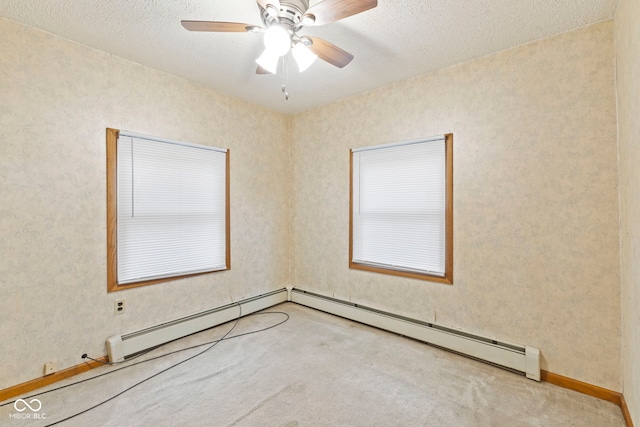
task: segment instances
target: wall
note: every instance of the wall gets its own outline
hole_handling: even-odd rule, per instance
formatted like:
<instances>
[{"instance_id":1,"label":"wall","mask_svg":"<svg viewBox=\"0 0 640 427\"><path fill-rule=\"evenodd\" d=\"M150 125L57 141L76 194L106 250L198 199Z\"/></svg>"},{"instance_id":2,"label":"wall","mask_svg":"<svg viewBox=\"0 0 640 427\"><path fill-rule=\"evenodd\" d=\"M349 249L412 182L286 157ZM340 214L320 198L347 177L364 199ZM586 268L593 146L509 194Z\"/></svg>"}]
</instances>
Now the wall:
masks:
<instances>
[{"instance_id":1,"label":"wall","mask_svg":"<svg viewBox=\"0 0 640 427\"><path fill-rule=\"evenodd\" d=\"M288 127L289 118L171 76L0 18L0 241L0 300L2 304L0 368L0 389L41 376L44 362L54 360L60 369L81 363L80 354L106 355L104 339L284 286L288 283ZM108 294L106 290L106 207L105 130L109 127L231 149L231 235L232 267L230 271ZM114 299L126 298L126 315L113 316Z\"/></svg>"},{"instance_id":2,"label":"wall","mask_svg":"<svg viewBox=\"0 0 640 427\"><path fill-rule=\"evenodd\" d=\"M104 339L289 284L289 270L295 286L475 333L542 348L544 369L620 391L620 311L617 179L613 26L606 22L393 85L290 118L159 72L0 18L0 234L0 300L2 304L0 389L41 376L43 363L54 359L60 369L80 363L80 354L105 355ZM232 271L110 294L106 293L105 127L115 128L231 148ZM348 148L454 132L454 286L348 270ZM638 77L632 74L638 63L637 2L623 0L616 20L619 57L620 158L625 395L634 415L640 408L633 380L639 377L633 365L638 353L637 265L633 265L639 233L631 220L638 211L638 194L631 191L638 175L631 166L638 157ZM113 317L113 300L126 298L127 314Z\"/></svg>"},{"instance_id":3,"label":"wall","mask_svg":"<svg viewBox=\"0 0 640 427\"><path fill-rule=\"evenodd\" d=\"M636 423L640 423L640 370L637 365L640 360L640 223L638 219L640 215L640 172L638 168L640 161L640 42L640 0L622 0L618 7L615 20L616 28L618 117L620 207L622 314L622 338L623 390L631 414Z\"/></svg>"},{"instance_id":4,"label":"wall","mask_svg":"<svg viewBox=\"0 0 640 427\"><path fill-rule=\"evenodd\" d=\"M609 21L503 52L380 89L293 117L291 130L293 179L292 280L297 287L478 334L542 349L543 369L611 389L620 391L620 318L615 84L613 24ZM348 269L349 148L406 140L452 132L454 136L454 286L445 285Z\"/></svg>"}]
</instances>

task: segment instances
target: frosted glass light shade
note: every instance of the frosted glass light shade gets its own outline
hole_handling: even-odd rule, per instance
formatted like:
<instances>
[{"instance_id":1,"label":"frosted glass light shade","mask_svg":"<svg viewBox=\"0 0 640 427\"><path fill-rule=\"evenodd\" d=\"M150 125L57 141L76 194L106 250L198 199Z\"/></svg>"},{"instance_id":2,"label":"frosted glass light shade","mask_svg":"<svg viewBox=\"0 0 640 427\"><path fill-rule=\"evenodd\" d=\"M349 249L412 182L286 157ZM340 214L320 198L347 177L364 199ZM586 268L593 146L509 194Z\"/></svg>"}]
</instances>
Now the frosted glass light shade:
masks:
<instances>
[{"instance_id":1,"label":"frosted glass light shade","mask_svg":"<svg viewBox=\"0 0 640 427\"><path fill-rule=\"evenodd\" d=\"M264 43L267 50L271 51L279 56L285 55L291 49L291 38L289 32L281 25L274 25L265 30Z\"/></svg>"},{"instance_id":2,"label":"frosted glass light shade","mask_svg":"<svg viewBox=\"0 0 640 427\"><path fill-rule=\"evenodd\" d=\"M292 54L298 66L300 72L304 71L315 62L318 56L314 53L306 46L303 43L299 42L294 47L292 50Z\"/></svg>"},{"instance_id":3,"label":"frosted glass light shade","mask_svg":"<svg viewBox=\"0 0 640 427\"><path fill-rule=\"evenodd\" d=\"M280 56L276 54L268 49L266 49L256 61L259 66L273 74L277 74L277 69Z\"/></svg>"}]
</instances>

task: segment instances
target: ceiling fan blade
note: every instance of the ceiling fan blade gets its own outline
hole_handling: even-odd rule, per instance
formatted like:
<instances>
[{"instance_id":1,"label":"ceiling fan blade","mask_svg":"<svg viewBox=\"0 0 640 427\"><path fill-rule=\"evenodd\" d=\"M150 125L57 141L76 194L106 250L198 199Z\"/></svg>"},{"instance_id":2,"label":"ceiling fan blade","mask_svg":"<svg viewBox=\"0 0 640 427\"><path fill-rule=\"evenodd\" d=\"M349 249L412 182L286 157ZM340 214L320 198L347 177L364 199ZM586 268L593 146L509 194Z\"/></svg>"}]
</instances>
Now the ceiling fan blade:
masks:
<instances>
[{"instance_id":1,"label":"ceiling fan blade","mask_svg":"<svg viewBox=\"0 0 640 427\"><path fill-rule=\"evenodd\" d=\"M267 5L271 5L276 8L278 12L280 8L280 4L279 0L257 0L257 2L263 9L267 10Z\"/></svg>"},{"instance_id":2,"label":"ceiling fan blade","mask_svg":"<svg viewBox=\"0 0 640 427\"><path fill-rule=\"evenodd\" d=\"M315 26L324 25L371 9L377 7L377 0L324 0L310 7L305 13L304 16L312 15L316 20L305 24L305 26Z\"/></svg>"},{"instance_id":3,"label":"ceiling fan blade","mask_svg":"<svg viewBox=\"0 0 640 427\"><path fill-rule=\"evenodd\" d=\"M241 23L229 22L205 21L193 21L183 20L181 22L184 28L190 31L224 32L245 32L259 28L254 25Z\"/></svg>"},{"instance_id":4,"label":"ceiling fan blade","mask_svg":"<svg viewBox=\"0 0 640 427\"><path fill-rule=\"evenodd\" d=\"M342 68L347 65L353 60L354 56L340 48L320 38L307 36L312 41L312 45L307 47L321 59L337 67Z\"/></svg>"},{"instance_id":5,"label":"ceiling fan blade","mask_svg":"<svg viewBox=\"0 0 640 427\"><path fill-rule=\"evenodd\" d=\"M272 73L262 67L258 65L256 70L256 74L261 75L263 75L272 74Z\"/></svg>"}]
</instances>

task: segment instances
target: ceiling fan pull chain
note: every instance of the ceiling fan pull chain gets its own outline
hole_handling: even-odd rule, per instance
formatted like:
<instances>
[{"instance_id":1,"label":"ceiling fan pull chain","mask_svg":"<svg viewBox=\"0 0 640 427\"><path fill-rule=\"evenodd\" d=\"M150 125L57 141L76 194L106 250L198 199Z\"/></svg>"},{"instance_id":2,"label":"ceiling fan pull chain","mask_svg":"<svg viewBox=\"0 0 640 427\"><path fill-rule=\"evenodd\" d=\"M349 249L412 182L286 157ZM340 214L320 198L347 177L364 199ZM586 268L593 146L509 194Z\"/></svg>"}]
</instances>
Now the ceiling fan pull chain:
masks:
<instances>
[{"instance_id":1,"label":"ceiling fan pull chain","mask_svg":"<svg viewBox=\"0 0 640 427\"><path fill-rule=\"evenodd\" d=\"M286 87L288 83L288 71L286 59L286 56L283 56L282 58L284 73L284 82L282 85L282 91L285 96L285 100L288 101L289 99L289 93Z\"/></svg>"}]
</instances>

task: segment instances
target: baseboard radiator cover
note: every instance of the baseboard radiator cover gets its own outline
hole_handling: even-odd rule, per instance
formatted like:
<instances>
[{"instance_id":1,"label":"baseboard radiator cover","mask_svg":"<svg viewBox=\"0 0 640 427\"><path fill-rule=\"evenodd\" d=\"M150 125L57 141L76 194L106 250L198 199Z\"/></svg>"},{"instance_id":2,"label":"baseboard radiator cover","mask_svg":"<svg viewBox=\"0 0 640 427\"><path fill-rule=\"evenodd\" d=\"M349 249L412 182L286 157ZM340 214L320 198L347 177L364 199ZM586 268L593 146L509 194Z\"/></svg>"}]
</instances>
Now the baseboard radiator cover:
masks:
<instances>
[{"instance_id":1,"label":"baseboard radiator cover","mask_svg":"<svg viewBox=\"0 0 640 427\"><path fill-rule=\"evenodd\" d=\"M127 357L160 345L210 328L237 319L240 313L244 316L268 308L286 301L288 296L287 289L282 289L263 294L218 307L127 334L112 336L106 342L109 361L114 362L123 361Z\"/></svg>"},{"instance_id":2,"label":"baseboard radiator cover","mask_svg":"<svg viewBox=\"0 0 640 427\"><path fill-rule=\"evenodd\" d=\"M338 299L317 294L311 292L293 288L290 299L293 302L388 331L392 332L437 346L524 374L528 378L540 382L540 352L537 348L526 346L521 346L505 343L444 327L438 325L401 316Z\"/></svg>"}]
</instances>

